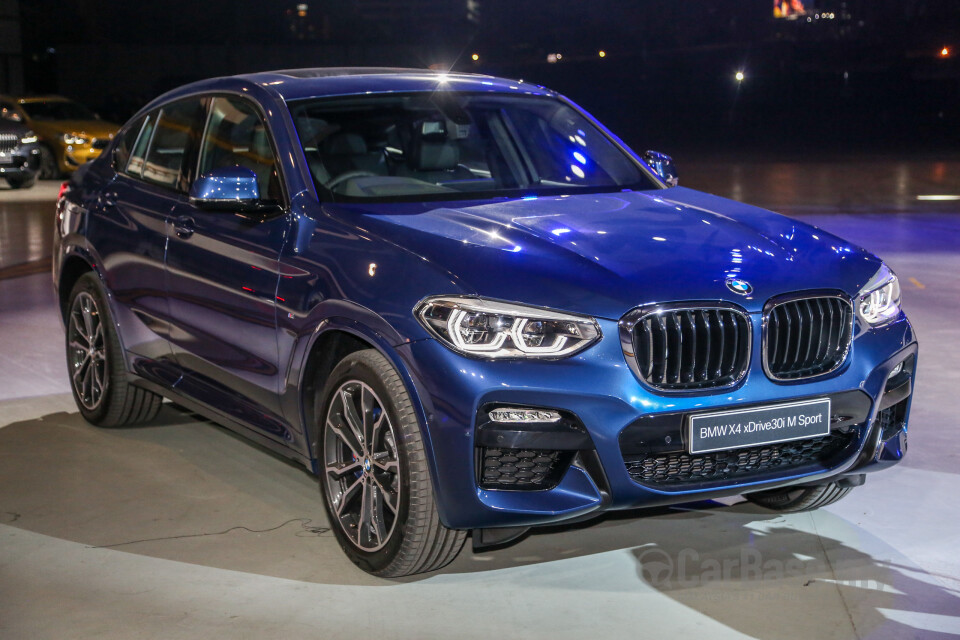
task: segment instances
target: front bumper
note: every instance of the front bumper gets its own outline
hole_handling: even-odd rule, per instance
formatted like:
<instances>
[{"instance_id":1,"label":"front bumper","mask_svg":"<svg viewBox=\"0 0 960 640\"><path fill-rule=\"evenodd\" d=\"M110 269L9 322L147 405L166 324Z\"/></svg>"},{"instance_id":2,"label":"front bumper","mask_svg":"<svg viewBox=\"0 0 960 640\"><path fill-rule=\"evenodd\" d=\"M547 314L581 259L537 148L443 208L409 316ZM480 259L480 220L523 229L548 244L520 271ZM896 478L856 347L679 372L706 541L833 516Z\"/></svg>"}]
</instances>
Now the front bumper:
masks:
<instances>
[{"instance_id":1,"label":"front bumper","mask_svg":"<svg viewBox=\"0 0 960 640\"><path fill-rule=\"evenodd\" d=\"M20 146L14 150L3 155L0 159L0 177L5 178L22 178L29 179L38 171L40 162L40 154L39 147L34 144Z\"/></svg>"},{"instance_id":2,"label":"front bumper","mask_svg":"<svg viewBox=\"0 0 960 640\"><path fill-rule=\"evenodd\" d=\"M910 322L903 316L887 326L857 334L845 364L835 373L807 382L787 384L773 382L763 373L761 348L753 348L747 377L733 390L671 395L654 392L640 383L628 366L620 345L615 322L600 320L604 339L582 354L560 361L490 361L469 359L453 353L434 340L422 340L401 347L400 352L410 372L426 417L425 444L432 466L441 518L447 526L459 529L537 526L577 519L598 511L659 506L738 494L793 484L814 483L834 476L862 473L894 464L903 456L917 346ZM630 439L656 441L661 448L653 454L683 456L674 437L690 413L777 403L824 396L847 398L843 417L834 410L835 427L844 426L844 441L827 457L797 465L781 465L736 477L691 476L674 484L644 480L631 465ZM580 420L590 443L568 458L561 477L546 490L524 490L481 487L483 461L477 429L484 413L480 408L493 403L557 409ZM909 371L895 379L897 390L895 414L880 413L890 373L898 363L910 359ZM758 313L750 317L758 340L761 319Z\"/></svg>"},{"instance_id":3,"label":"front bumper","mask_svg":"<svg viewBox=\"0 0 960 640\"><path fill-rule=\"evenodd\" d=\"M71 172L75 170L80 166L99 157L102 153L102 149L95 148L89 143L82 145L62 145L57 148L57 160L59 168L63 172Z\"/></svg>"}]
</instances>

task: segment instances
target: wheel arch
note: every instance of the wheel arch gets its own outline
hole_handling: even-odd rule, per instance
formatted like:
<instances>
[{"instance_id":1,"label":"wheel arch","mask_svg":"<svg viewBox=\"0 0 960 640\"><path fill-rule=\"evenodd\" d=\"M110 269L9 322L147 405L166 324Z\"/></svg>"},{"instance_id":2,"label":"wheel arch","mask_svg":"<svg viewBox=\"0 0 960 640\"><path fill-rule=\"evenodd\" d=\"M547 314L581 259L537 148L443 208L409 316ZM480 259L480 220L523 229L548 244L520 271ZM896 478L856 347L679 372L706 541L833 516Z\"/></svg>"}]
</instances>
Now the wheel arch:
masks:
<instances>
[{"instance_id":1,"label":"wheel arch","mask_svg":"<svg viewBox=\"0 0 960 640\"><path fill-rule=\"evenodd\" d=\"M299 386L301 418L306 436L310 455L315 467L318 451L318 431L316 427L316 417L319 409L316 405L316 392L323 386L337 364L349 354L357 351L377 347L369 340L339 323L334 324L316 335L308 351Z\"/></svg>"},{"instance_id":2,"label":"wheel arch","mask_svg":"<svg viewBox=\"0 0 960 640\"><path fill-rule=\"evenodd\" d=\"M444 519L444 490L437 481L437 467L428 425L428 417L432 411L428 405L430 396L424 392L415 369L415 365L405 354L405 343L396 346L385 340L383 335L370 329L365 325L352 318L333 317L324 319L318 327L307 350L299 382L299 409L313 472L319 474L318 459L318 447L319 431L316 420L319 409L315 404L316 393L339 362L350 353L364 349L375 349L388 359L397 371L411 400L417 419L441 518Z\"/></svg>"},{"instance_id":3,"label":"wheel arch","mask_svg":"<svg viewBox=\"0 0 960 640\"><path fill-rule=\"evenodd\" d=\"M65 321L70 294L77 281L86 273L93 272L102 280L101 276L94 267L92 262L87 257L77 253L72 253L64 258L58 274L57 285L58 304L61 320Z\"/></svg>"}]
</instances>

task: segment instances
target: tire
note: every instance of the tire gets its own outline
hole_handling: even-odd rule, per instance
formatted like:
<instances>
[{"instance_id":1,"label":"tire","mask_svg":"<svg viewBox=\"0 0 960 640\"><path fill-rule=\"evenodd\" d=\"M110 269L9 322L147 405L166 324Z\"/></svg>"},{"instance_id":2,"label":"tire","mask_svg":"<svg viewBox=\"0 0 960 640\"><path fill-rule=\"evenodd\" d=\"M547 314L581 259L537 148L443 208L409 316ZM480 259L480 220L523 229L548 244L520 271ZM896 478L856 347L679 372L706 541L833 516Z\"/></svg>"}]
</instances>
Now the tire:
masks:
<instances>
[{"instance_id":1,"label":"tire","mask_svg":"<svg viewBox=\"0 0 960 640\"><path fill-rule=\"evenodd\" d=\"M459 554L468 532L446 528L440 521L419 427L410 398L397 372L385 357L374 349L351 353L337 365L317 395L319 481L331 526L343 551L358 567L376 576L391 578L436 570L448 564Z\"/></svg>"},{"instance_id":2,"label":"tire","mask_svg":"<svg viewBox=\"0 0 960 640\"><path fill-rule=\"evenodd\" d=\"M60 178L61 172L56 157L52 149L47 144L40 144L40 162L38 175L41 180L50 180Z\"/></svg>"},{"instance_id":3,"label":"tire","mask_svg":"<svg viewBox=\"0 0 960 640\"><path fill-rule=\"evenodd\" d=\"M842 487L833 482L811 487L790 487L754 493L744 494L748 500L758 505L777 512L786 513L809 511L815 510L834 503L846 496L854 487Z\"/></svg>"},{"instance_id":4,"label":"tire","mask_svg":"<svg viewBox=\"0 0 960 640\"><path fill-rule=\"evenodd\" d=\"M27 179L23 179L7 178L7 181L11 189L17 189L30 188L34 186L36 179L35 175Z\"/></svg>"},{"instance_id":5,"label":"tire","mask_svg":"<svg viewBox=\"0 0 960 640\"><path fill-rule=\"evenodd\" d=\"M155 417L162 403L162 397L132 384L132 375L126 370L123 354L102 288L96 275L90 271L79 278L71 292L67 309L66 324L66 355L73 396L82 416L92 424L103 427L120 427L146 422Z\"/></svg>"}]
</instances>

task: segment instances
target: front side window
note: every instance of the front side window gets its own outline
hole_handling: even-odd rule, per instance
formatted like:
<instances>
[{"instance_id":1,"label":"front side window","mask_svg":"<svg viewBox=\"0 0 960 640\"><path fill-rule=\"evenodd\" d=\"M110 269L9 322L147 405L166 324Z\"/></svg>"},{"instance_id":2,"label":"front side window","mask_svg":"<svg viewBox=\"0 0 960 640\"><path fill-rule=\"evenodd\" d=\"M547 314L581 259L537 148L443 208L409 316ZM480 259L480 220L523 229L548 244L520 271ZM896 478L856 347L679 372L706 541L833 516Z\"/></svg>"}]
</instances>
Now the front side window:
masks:
<instances>
[{"instance_id":1,"label":"front side window","mask_svg":"<svg viewBox=\"0 0 960 640\"><path fill-rule=\"evenodd\" d=\"M309 168L321 192L336 200L449 200L523 195L579 193L628 189L654 189L660 186L630 157L581 114L558 98L438 92L431 94L389 95L298 101L290 105Z\"/></svg>"},{"instance_id":2,"label":"front side window","mask_svg":"<svg viewBox=\"0 0 960 640\"><path fill-rule=\"evenodd\" d=\"M276 161L268 133L263 121L252 105L243 100L231 97L216 97L213 101L199 157L198 176L219 168L237 166L249 168L257 175L260 194L263 200L280 201L282 197Z\"/></svg>"},{"instance_id":3,"label":"front side window","mask_svg":"<svg viewBox=\"0 0 960 640\"><path fill-rule=\"evenodd\" d=\"M192 98L173 103L162 108L143 167L142 178L146 181L183 191L187 191L190 180L188 173L189 164L187 160L191 154L196 152L197 142L205 113L202 99Z\"/></svg>"}]
</instances>

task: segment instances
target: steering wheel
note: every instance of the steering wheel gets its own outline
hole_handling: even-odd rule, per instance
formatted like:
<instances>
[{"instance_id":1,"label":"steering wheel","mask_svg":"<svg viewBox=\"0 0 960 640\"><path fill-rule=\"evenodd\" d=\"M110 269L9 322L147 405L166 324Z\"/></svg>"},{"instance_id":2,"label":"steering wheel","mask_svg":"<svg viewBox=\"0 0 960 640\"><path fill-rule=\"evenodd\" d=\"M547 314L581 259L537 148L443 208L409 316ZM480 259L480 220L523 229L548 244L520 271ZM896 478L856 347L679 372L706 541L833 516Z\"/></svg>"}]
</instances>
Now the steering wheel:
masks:
<instances>
[{"instance_id":1,"label":"steering wheel","mask_svg":"<svg viewBox=\"0 0 960 640\"><path fill-rule=\"evenodd\" d=\"M340 174L335 177L325 184L326 188L331 190L343 183L349 180L362 177L375 177L379 175L371 171L360 170L352 170Z\"/></svg>"}]
</instances>

